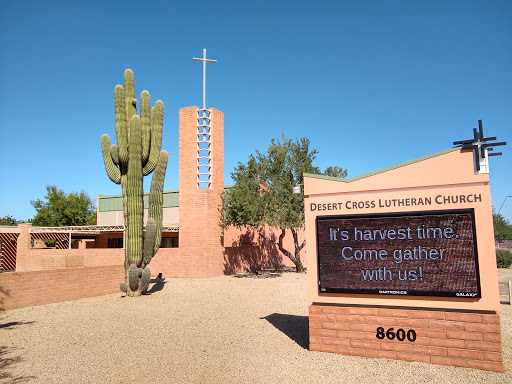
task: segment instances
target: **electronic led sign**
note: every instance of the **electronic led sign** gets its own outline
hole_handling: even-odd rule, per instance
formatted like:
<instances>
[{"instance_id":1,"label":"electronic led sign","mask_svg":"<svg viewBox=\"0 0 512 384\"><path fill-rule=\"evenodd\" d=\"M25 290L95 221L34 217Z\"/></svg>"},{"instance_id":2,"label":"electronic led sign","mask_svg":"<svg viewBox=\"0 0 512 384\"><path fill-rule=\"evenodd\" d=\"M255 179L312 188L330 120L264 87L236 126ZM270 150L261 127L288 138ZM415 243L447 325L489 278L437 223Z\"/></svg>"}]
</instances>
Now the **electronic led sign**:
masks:
<instances>
[{"instance_id":1,"label":"electronic led sign","mask_svg":"<svg viewBox=\"0 0 512 384\"><path fill-rule=\"evenodd\" d=\"M340 293L454 297L481 298L480 290L474 216L474 210L443 211L365 216L333 216L317 218L317 231L319 278L319 293Z\"/></svg>"}]
</instances>

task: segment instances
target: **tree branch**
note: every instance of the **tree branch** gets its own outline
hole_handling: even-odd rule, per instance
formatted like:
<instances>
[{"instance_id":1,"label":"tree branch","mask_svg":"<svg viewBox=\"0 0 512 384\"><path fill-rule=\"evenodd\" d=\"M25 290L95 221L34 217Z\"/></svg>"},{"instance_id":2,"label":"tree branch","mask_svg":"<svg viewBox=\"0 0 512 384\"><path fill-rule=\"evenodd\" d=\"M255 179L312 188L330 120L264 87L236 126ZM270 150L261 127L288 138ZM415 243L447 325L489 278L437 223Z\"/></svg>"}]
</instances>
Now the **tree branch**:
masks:
<instances>
[{"instance_id":1,"label":"tree branch","mask_svg":"<svg viewBox=\"0 0 512 384\"><path fill-rule=\"evenodd\" d=\"M249 224L263 240L267 241L279 246L279 243L266 237L265 235L260 232L258 227L255 225L253 225Z\"/></svg>"}]
</instances>

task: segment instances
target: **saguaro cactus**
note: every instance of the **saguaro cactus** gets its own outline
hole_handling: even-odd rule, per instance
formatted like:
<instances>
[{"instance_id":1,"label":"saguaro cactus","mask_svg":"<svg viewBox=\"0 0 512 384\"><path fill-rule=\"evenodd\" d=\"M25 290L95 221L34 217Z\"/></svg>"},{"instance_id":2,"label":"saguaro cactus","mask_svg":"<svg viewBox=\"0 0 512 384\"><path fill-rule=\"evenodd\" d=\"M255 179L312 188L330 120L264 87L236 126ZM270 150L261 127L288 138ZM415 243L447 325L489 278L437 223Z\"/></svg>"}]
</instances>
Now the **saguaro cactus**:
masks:
<instances>
[{"instance_id":1,"label":"saguaro cactus","mask_svg":"<svg viewBox=\"0 0 512 384\"><path fill-rule=\"evenodd\" d=\"M161 150L164 103L159 99L150 110L150 94L146 91L141 92L140 115L137 116L133 70L127 69L124 74L124 87L118 84L114 90L115 113L117 146L112 144L109 136L105 134L100 138L105 168L108 176L115 184L121 184L122 189L125 231L125 282L121 284L121 290L129 296L138 296L147 290L151 274L147 266L161 245L163 206L163 185L169 153ZM143 177L153 173L149 199L149 216L144 235L143 220Z\"/></svg>"}]
</instances>

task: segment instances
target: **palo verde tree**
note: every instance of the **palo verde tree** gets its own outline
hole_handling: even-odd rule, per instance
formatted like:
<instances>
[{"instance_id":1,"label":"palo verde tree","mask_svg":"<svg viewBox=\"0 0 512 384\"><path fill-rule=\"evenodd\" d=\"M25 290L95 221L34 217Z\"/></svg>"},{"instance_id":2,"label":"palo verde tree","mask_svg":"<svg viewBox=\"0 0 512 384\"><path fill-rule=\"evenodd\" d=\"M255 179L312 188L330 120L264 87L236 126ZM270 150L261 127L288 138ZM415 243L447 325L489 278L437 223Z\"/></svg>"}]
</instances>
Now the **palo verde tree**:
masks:
<instances>
[{"instance_id":1,"label":"palo verde tree","mask_svg":"<svg viewBox=\"0 0 512 384\"><path fill-rule=\"evenodd\" d=\"M117 146L112 144L109 136L105 134L100 138L106 173L114 183L121 184L122 189L125 231L125 282L121 284L121 290L129 296L139 296L147 291L151 275L148 265L160 246L161 242L163 207L163 187L168 158L168 152L161 151L164 104L159 99L150 109L150 94L144 90L140 97L140 115L137 116L133 70L127 69L124 74L124 86L116 85L114 92ZM149 200L149 216L144 234L143 213L143 177L153 172Z\"/></svg>"},{"instance_id":2,"label":"palo verde tree","mask_svg":"<svg viewBox=\"0 0 512 384\"><path fill-rule=\"evenodd\" d=\"M47 193L43 200L39 199L30 202L36 211L36 215L32 221L33 226L55 227L60 226L75 226L96 224L96 218L95 205L93 201L86 192L82 191L80 193L74 192L68 194L54 186L46 186Z\"/></svg>"},{"instance_id":3,"label":"palo verde tree","mask_svg":"<svg viewBox=\"0 0 512 384\"><path fill-rule=\"evenodd\" d=\"M264 240L277 244L279 250L295 264L297 272L304 272L304 268L301 258L301 251L305 245L305 239L300 245L298 232L304 225L304 194L293 194L293 187L303 184L303 173L322 173L312 164L318 151L310 149L310 141L306 138L293 140L285 138L284 133L281 140L273 138L265 153L256 151L256 155L250 155L247 164L239 163L231 175L236 184L223 194L222 218L224 227L233 226L239 227L246 226L252 227ZM267 236L262 230L265 225L280 229L280 234L277 241ZM294 249L290 250L284 248L283 243L288 228L291 232L294 243ZM336 172L347 173L341 168L337 167Z\"/></svg>"}]
</instances>

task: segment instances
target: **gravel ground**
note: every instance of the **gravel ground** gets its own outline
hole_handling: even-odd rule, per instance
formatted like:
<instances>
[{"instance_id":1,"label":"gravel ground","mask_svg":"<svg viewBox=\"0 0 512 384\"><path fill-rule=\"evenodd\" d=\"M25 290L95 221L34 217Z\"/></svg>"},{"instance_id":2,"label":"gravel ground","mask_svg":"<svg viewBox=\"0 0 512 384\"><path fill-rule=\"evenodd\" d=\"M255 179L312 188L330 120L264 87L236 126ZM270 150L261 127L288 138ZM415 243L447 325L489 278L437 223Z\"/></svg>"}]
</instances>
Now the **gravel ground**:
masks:
<instances>
[{"instance_id":1,"label":"gravel ground","mask_svg":"<svg viewBox=\"0 0 512 384\"><path fill-rule=\"evenodd\" d=\"M266 274L257 278L253 276L224 276L208 279L172 279L154 286L150 295L137 298L126 298L118 294L34 307L29 307L0 313L0 383L116 383L127 382L150 383L360 383L376 382L411 383L512 383L512 306L502 305L501 311L504 360L507 373L498 373L444 366L382 359L374 359L308 351L308 303L306 297L306 276L289 273Z\"/></svg>"}]
</instances>

